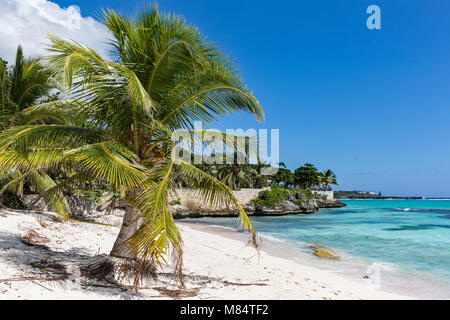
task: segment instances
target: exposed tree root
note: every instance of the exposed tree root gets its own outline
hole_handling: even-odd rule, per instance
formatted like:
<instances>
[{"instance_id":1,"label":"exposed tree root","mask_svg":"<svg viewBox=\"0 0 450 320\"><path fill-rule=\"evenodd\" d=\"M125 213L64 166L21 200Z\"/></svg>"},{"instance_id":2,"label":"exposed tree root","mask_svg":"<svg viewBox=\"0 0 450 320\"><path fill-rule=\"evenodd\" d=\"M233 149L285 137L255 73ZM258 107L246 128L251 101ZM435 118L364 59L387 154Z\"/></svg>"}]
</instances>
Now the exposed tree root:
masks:
<instances>
[{"instance_id":1,"label":"exposed tree root","mask_svg":"<svg viewBox=\"0 0 450 320\"><path fill-rule=\"evenodd\" d=\"M81 267L81 275L85 277L99 281L104 281L123 287L127 286L128 283L132 283L134 287L138 288L140 283L141 284L147 281L153 281L157 279L156 267L152 264L147 262L140 262L135 260L123 258L114 257L106 255L100 255L88 259ZM139 274L139 278L135 279L137 274Z\"/></svg>"}]
</instances>

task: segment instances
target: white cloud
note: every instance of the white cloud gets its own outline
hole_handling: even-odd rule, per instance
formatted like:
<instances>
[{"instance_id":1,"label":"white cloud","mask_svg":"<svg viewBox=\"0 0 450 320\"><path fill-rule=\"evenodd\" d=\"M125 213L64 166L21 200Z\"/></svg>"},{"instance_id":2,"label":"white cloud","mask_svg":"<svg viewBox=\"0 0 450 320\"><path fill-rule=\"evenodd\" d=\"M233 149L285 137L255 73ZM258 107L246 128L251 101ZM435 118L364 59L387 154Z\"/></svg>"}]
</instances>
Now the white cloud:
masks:
<instances>
[{"instance_id":1,"label":"white cloud","mask_svg":"<svg viewBox=\"0 0 450 320\"><path fill-rule=\"evenodd\" d=\"M103 25L96 20L90 17L82 17L80 10L77 6L70 6L66 8L61 8L58 4L45 0L0 0L0 57L8 61L9 65L13 64L16 50L18 45L21 44L24 50L26 56L46 55L45 47L48 42L45 36L46 33L52 33L57 35L64 39L72 39L92 47L105 55L107 54L107 46L104 42L108 39L108 34Z\"/></svg>"}]
</instances>

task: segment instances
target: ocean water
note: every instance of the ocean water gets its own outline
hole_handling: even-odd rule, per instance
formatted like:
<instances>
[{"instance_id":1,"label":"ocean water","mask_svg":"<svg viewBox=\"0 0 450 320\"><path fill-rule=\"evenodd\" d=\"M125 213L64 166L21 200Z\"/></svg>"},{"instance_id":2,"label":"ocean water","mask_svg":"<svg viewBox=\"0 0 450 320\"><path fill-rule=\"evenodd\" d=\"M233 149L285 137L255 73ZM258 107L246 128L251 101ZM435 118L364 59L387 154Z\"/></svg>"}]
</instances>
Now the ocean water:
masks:
<instances>
[{"instance_id":1,"label":"ocean water","mask_svg":"<svg viewBox=\"0 0 450 320\"><path fill-rule=\"evenodd\" d=\"M279 242L278 246L288 246L298 251L299 255L291 258L300 260L305 263L360 279L372 269L366 269L375 266L380 270L381 289L421 298L441 298L450 299L450 201L444 200L346 200L347 207L332 209L321 209L317 214L274 217L253 217L252 221L255 229L266 241ZM204 218L202 219L187 219L191 222L219 226L239 230L239 222L234 218ZM328 248L340 256L340 260L327 260L315 257L312 253L311 244L318 244Z\"/></svg>"}]
</instances>

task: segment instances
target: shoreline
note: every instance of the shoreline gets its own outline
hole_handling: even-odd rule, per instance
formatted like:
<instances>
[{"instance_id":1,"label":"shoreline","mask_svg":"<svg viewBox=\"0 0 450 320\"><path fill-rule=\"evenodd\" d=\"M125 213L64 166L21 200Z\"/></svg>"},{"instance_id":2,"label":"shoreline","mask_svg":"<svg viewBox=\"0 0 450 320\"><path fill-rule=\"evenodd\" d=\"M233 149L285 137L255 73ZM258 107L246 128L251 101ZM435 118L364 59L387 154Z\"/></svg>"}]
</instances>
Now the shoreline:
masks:
<instances>
[{"instance_id":1,"label":"shoreline","mask_svg":"<svg viewBox=\"0 0 450 320\"><path fill-rule=\"evenodd\" d=\"M258 265L264 269L275 266L274 270L281 271L290 270L286 273L287 279L287 284L286 290L291 290L294 296L286 296L281 299L293 300L302 299L319 299L323 300L332 299L372 299L376 300L383 299L415 299L409 296L388 292L368 287L364 281L358 281L347 276L334 273L334 272L317 268L313 266L302 263L292 257L298 257L299 253L297 249L290 245L286 246L284 241L276 238L270 239L268 235L263 235L260 251L260 256L258 257L255 249L250 246L249 242L250 238L248 233L224 228L219 226L212 226L187 222L183 222L179 225L190 228L198 232L207 234L213 237L217 237L224 242L236 242L235 247L240 246L243 254L245 252L249 259L258 260L260 261L252 266L258 269ZM294 293L298 288L297 286L305 286L305 281L312 285L307 292L301 292L301 296L296 296L300 292ZM263 299L279 299L276 297L272 297L268 298L260 297ZM273 279L276 284L282 279ZM253 270L249 269L248 274ZM323 291L328 291L326 295ZM276 286L272 289L277 290ZM332 296L328 296L331 292ZM231 248L226 248L231 251Z\"/></svg>"},{"instance_id":2,"label":"shoreline","mask_svg":"<svg viewBox=\"0 0 450 320\"><path fill-rule=\"evenodd\" d=\"M416 273L402 270L388 262L378 261L373 264L360 257L350 256L335 248L327 246L325 249L340 256L339 260L319 258L314 255L313 244L304 242L298 243L289 242L288 240L275 237L269 234L258 234L262 241L262 249L268 254L277 258L286 259L304 266L313 268L319 271L328 272L351 281L356 282L361 285L367 286L368 281L363 277L368 274L367 268L373 265L379 266L381 273L381 279L379 285L376 290L390 294L402 296L408 299L429 299L446 300L450 298L449 291L449 286L443 283L442 279L425 274ZM220 236L237 240L244 243L248 241L249 237L247 233L235 229L227 226L196 222L191 219L189 221L183 220L182 224L203 232L220 235Z\"/></svg>"},{"instance_id":3,"label":"shoreline","mask_svg":"<svg viewBox=\"0 0 450 320\"><path fill-rule=\"evenodd\" d=\"M408 297L368 288L366 285L340 275L269 254L264 243L259 256L254 248L247 244L248 234L233 232L223 233L200 226L177 222L184 241L184 272L186 283L186 295L177 298L196 299L286 299L290 300L313 299L321 300L338 299L411 299ZM37 216L29 213L0 210L0 268L3 272L0 281L0 299L166 299L175 297L166 294L161 288L173 288L173 279L171 275L171 268L163 268L157 281L150 283L137 294L130 292L124 292L119 288L106 288L81 285L75 288L68 279L58 283L34 281L5 281L5 279L15 279L35 273L40 263L58 262L70 268L87 258L101 254L107 254L111 248L118 231L117 227L71 221L66 223L54 222L43 215ZM19 240L27 231L33 230L41 237L46 240L44 245L47 249L37 246L28 246Z\"/></svg>"}]
</instances>

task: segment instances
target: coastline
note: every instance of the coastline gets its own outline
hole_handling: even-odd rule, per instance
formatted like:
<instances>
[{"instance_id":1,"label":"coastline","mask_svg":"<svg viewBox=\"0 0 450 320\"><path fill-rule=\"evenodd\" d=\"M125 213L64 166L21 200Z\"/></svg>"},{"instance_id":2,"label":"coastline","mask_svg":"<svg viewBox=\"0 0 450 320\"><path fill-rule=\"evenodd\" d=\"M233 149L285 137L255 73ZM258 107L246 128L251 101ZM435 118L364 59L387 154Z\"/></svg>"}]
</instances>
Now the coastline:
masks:
<instances>
[{"instance_id":1,"label":"coastline","mask_svg":"<svg viewBox=\"0 0 450 320\"><path fill-rule=\"evenodd\" d=\"M177 222L184 240L184 273L188 295L176 298L197 299L316 299L320 300L337 299L409 299L408 297L369 288L364 284L343 276L302 264L294 260L278 257L269 253L263 243L259 256L254 248L247 245L248 235L236 233L230 236L225 236L222 231L200 226ZM35 215L18 211L0 210L0 268L4 271L0 280L0 299L161 299L174 298L160 289L173 287L173 280L167 270L162 272L158 281L150 284L137 294L112 287L107 288L83 286L73 287L69 279L56 283L40 281L5 281L5 279L16 279L35 272L38 262L58 261L62 264L74 265L89 257L109 252L118 231L117 227L71 221L66 223L58 223L48 219L43 220L45 216ZM46 239L45 248L24 245L20 240L27 231L33 230L41 237Z\"/></svg>"},{"instance_id":2,"label":"coastline","mask_svg":"<svg viewBox=\"0 0 450 320\"><path fill-rule=\"evenodd\" d=\"M449 286L440 278L416 272L404 271L391 263L383 261L369 262L363 258L349 255L331 246L324 248L325 250L338 255L341 259L325 259L314 255L314 246L310 243L303 242L301 243L289 241L269 234L258 234L262 241L262 248L268 255L287 260L309 267L347 279L365 286L372 285L372 281L365 279L365 275L372 274L368 271L371 266L376 266L380 271L380 282L376 284L377 291L384 292L409 298L406 299L429 299L446 300L450 298L449 293ZM191 219L187 220L183 220L182 224L195 228L200 231L219 235L228 238L235 239L242 242L248 242L248 234L240 231L234 228L219 224L202 223L197 219Z\"/></svg>"}]
</instances>

